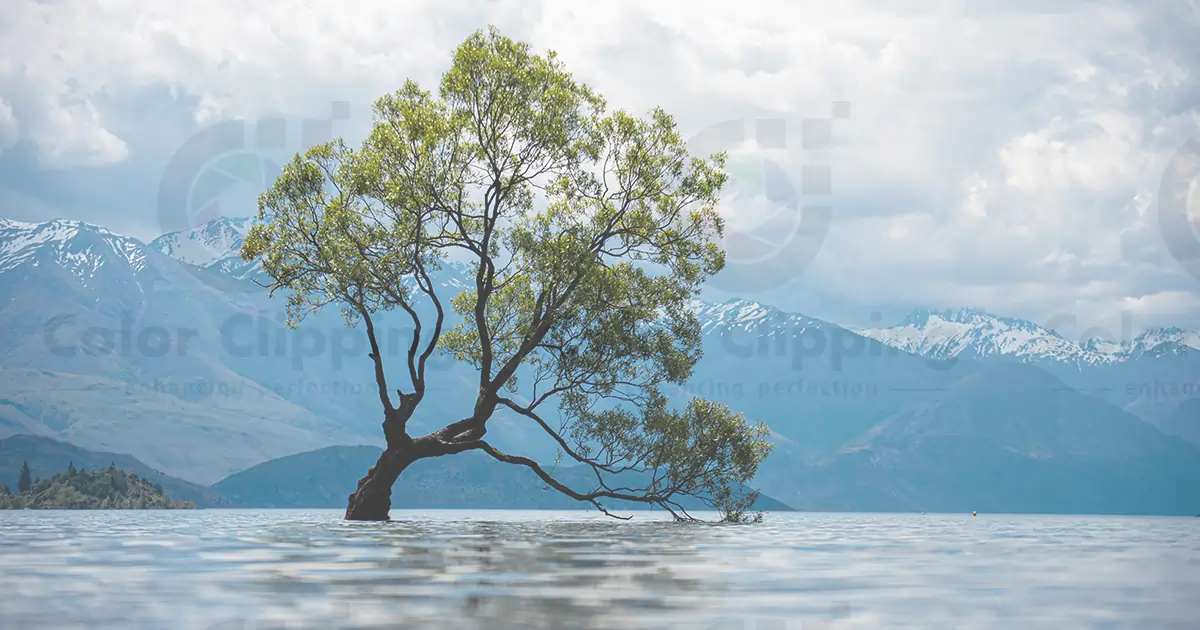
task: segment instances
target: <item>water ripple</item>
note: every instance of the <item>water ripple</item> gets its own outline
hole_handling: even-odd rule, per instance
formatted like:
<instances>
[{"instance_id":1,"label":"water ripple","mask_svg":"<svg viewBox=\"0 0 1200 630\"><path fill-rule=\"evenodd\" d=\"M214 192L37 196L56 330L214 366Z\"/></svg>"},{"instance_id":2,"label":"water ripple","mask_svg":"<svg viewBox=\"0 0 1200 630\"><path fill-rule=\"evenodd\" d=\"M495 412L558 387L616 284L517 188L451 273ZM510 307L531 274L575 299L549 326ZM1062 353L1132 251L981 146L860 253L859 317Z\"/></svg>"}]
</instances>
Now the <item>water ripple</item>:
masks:
<instances>
[{"instance_id":1,"label":"water ripple","mask_svg":"<svg viewBox=\"0 0 1200 630\"><path fill-rule=\"evenodd\" d=\"M394 512L395 522L384 524L344 523L335 511L202 511L178 512L0 512L0 628L190 628L209 630L264 628L788 628L1193 628L1200 615L1200 519L1105 517L795 514L771 514L763 524L747 526L682 525L643 515L628 523L582 512L470 511Z\"/></svg>"}]
</instances>

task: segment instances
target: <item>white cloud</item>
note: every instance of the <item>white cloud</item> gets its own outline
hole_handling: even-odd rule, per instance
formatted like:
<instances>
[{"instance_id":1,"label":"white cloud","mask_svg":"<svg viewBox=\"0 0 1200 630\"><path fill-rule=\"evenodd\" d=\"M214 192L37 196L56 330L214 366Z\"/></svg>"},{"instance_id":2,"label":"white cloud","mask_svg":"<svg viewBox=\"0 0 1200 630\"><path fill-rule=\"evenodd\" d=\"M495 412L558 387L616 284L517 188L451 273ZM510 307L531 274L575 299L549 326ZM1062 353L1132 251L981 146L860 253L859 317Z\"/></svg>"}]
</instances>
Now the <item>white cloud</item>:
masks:
<instances>
[{"instance_id":1,"label":"white cloud","mask_svg":"<svg viewBox=\"0 0 1200 630\"><path fill-rule=\"evenodd\" d=\"M128 156L128 149L124 142L104 127L93 104L87 101L76 105L48 107L38 119L30 138L38 145L40 161L49 168L73 168L102 166L120 162Z\"/></svg>"},{"instance_id":2,"label":"white cloud","mask_svg":"<svg viewBox=\"0 0 1200 630\"><path fill-rule=\"evenodd\" d=\"M19 126L13 114L12 107L2 98L0 98L0 151L10 148L19 140Z\"/></svg>"},{"instance_id":3,"label":"white cloud","mask_svg":"<svg viewBox=\"0 0 1200 630\"><path fill-rule=\"evenodd\" d=\"M1157 295L1195 294L1200 285L1166 254L1154 214L1158 181L1169 155L1200 128L1199 14L1184 4L1133 2L806 1L733 2L705 1L584 3L511 0L472 3L313 0L301 12L282 0L214 0L204 3L15 1L0 37L0 84L17 130L34 143L46 167L118 163L159 132L128 112L147 89L169 89L187 102L191 119L202 125L231 117L324 115L333 99L361 107L411 76L430 88L449 63L450 50L470 32L491 23L540 49L554 48L571 69L618 106L640 111L660 104L677 115L686 133L729 118L786 117L793 126L803 118L828 117L832 100L850 101L851 119L834 123L835 147L822 154L804 153L792 129L789 150L777 159L798 181L800 164L825 161L833 166L834 214L830 235L800 284L868 304L902 301L976 305L1013 314L1060 311L1083 303L1098 311L1137 301L1168 307ZM791 289L761 297L788 305Z\"/></svg>"},{"instance_id":4,"label":"white cloud","mask_svg":"<svg viewBox=\"0 0 1200 630\"><path fill-rule=\"evenodd\" d=\"M1123 302L1123 307L1135 315L1182 314L1188 314L1200 311L1200 298L1194 293L1175 291L1165 291L1137 297L1126 298Z\"/></svg>"}]
</instances>

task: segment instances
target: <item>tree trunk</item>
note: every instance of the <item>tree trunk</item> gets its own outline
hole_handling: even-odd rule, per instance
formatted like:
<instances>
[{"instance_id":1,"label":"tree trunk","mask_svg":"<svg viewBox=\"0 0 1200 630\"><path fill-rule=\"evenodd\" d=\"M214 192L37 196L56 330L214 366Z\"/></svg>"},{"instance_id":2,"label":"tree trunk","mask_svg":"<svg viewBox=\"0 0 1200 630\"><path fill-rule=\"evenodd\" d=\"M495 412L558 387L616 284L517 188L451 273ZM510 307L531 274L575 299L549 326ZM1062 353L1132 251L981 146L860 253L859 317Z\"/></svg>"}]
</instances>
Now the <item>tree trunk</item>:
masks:
<instances>
[{"instance_id":1,"label":"tree trunk","mask_svg":"<svg viewBox=\"0 0 1200 630\"><path fill-rule=\"evenodd\" d=\"M388 521L391 504L391 495L393 486L401 473L417 458L414 446L410 443L396 447L389 446L381 455L376 463L358 483L356 491L349 495L345 519L359 521Z\"/></svg>"}]
</instances>

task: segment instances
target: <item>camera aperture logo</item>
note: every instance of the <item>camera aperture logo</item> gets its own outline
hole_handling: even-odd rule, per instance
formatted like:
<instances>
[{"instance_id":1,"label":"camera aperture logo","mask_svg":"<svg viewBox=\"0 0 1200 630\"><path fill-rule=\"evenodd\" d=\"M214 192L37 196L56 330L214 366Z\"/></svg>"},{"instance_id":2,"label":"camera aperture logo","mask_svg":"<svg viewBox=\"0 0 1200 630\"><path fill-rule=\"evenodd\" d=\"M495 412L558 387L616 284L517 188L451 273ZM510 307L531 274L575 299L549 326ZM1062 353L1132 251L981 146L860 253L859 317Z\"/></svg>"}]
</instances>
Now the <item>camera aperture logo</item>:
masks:
<instances>
[{"instance_id":1,"label":"camera aperture logo","mask_svg":"<svg viewBox=\"0 0 1200 630\"><path fill-rule=\"evenodd\" d=\"M741 265L754 265L778 256L798 229L797 199L789 178L777 164L759 155L730 152L724 168L729 176L729 188L725 198L737 211L727 213L727 232L723 242L729 259Z\"/></svg>"},{"instance_id":2,"label":"camera aperture logo","mask_svg":"<svg viewBox=\"0 0 1200 630\"><path fill-rule=\"evenodd\" d=\"M713 124L689 139L689 149L696 155L727 154L725 169L729 179L722 201L722 214L727 221L722 245L726 251L726 268L708 281L708 285L722 291L739 293L762 292L781 286L801 275L820 250L828 233L831 215L827 197L832 191L830 165L822 163L806 163L801 166L799 186L775 158L788 150L788 122L782 119L761 119L749 121L739 119ZM821 162L820 152L832 146L833 119L849 118L849 103L835 102L831 119L803 119L801 126L802 147L810 159Z\"/></svg>"},{"instance_id":3,"label":"camera aperture logo","mask_svg":"<svg viewBox=\"0 0 1200 630\"><path fill-rule=\"evenodd\" d=\"M195 178L188 201L188 223L195 228L222 216L221 199L230 193L246 188L256 196L265 190L281 172L280 165L256 152L239 151L219 156L210 161ZM236 207L229 210L236 212L240 209Z\"/></svg>"},{"instance_id":4,"label":"camera aperture logo","mask_svg":"<svg viewBox=\"0 0 1200 630\"><path fill-rule=\"evenodd\" d=\"M1160 184L1158 199L1158 221L1162 237L1170 254L1191 276L1200 282L1200 134L1186 141L1169 161Z\"/></svg>"},{"instance_id":5,"label":"camera aperture logo","mask_svg":"<svg viewBox=\"0 0 1200 630\"><path fill-rule=\"evenodd\" d=\"M258 119L251 125L243 120L227 120L199 131L188 139L172 157L163 172L157 195L157 211L160 230L164 233L191 231L221 217L243 218L255 215L258 196L267 189L281 172L280 161L285 160L289 147L289 125L286 119ZM349 119L349 103L333 101L330 119L305 119L300 121L300 144L292 149L301 151L332 139L333 121ZM226 254L223 241L200 240L200 246L212 249L211 254Z\"/></svg>"}]
</instances>

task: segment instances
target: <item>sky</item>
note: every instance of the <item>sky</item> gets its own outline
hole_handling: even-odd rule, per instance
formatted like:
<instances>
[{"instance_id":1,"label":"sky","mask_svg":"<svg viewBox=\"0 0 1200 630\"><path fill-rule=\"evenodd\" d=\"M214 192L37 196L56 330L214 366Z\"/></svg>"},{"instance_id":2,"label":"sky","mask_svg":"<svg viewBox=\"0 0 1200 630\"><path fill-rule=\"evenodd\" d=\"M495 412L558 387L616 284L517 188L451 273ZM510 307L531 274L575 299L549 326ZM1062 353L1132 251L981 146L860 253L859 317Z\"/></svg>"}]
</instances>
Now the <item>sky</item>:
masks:
<instances>
[{"instance_id":1,"label":"sky","mask_svg":"<svg viewBox=\"0 0 1200 630\"><path fill-rule=\"evenodd\" d=\"M728 220L729 267L705 289L707 300L740 296L854 326L890 325L911 308L976 308L1053 325L1068 337L1098 326L1116 337L1151 326L1200 327L1200 38L1200 4L1195 0L1085 2L1006 0L572 2L541 0L455 2L216 0L202 2L7 0L0 22L0 216L29 222L63 218L87 221L145 240L219 214L247 216L274 166L327 132L357 143L370 127L370 103L410 78L433 89L457 43L488 24L540 51L555 50L570 71L604 95L611 108L643 113L658 105L672 113L698 153L727 150L733 179L721 211Z\"/></svg>"}]
</instances>

